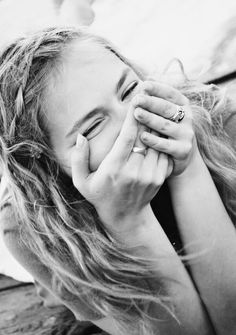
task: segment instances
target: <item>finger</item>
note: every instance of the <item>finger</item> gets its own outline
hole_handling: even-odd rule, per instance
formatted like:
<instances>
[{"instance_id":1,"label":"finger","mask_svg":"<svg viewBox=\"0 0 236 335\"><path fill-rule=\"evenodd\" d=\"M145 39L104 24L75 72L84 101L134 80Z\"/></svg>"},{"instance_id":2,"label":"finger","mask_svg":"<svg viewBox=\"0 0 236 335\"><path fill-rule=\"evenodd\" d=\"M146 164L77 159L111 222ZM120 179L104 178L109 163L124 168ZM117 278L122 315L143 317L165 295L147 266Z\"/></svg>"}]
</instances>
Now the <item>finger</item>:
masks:
<instances>
[{"instance_id":1,"label":"finger","mask_svg":"<svg viewBox=\"0 0 236 335\"><path fill-rule=\"evenodd\" d=\"M158 82L153 80L149 80L142 83L142 90L146 93L152 96L158 97L174 103L182 106L188 104L188 99L178 90L173 87L163 83Z\"/></svg>"},{"instance_id":2,"label":"finger","mask_svg":"<svg viewBox=\"0 0 236 335\"><path fill-rule=\"evenodd\" d=\"M155 181L157 185L161 186L164 182L168 173L168 165L169 165L168 161L168 157L167 155L163 153L159 153L158 161L157 161L155 173Z\"/></svg>"},{"instance_id":3,"label":"finger","mask_svg":"<svg viewBox=\"0 0 236 335\"><path fill-rule=\"evenodd\" d=\"M137 121L134 117L134 111L133 106L131 106L128 112L125 120L121 129L120 133L115 142L111 150L107 156L105 157L106 161L110 161L114 162L114 161L119 165L124 163L124 161L127 161L134 146L137 136L138 129L138 125Z\"/></svg>"},{"instance_id":4,"label":"finger","mask_svg":"<svg viewBox=\"0 0 236 335\"><path fill-rule=\"evenodd\" d=\"M171 102L165 100L161 98L145 95L138 94L133 100L133 104L135 108L140 107L147 110L152 113L157 114L167 119L171 118L175 115L178 110L179 106Z\"/></svg>"},{"instance_id":5,"label":"finger","mask_svg":"<svg viewBox=\"0 0 236 335\"><path fill-rule=\"evenodd\" d=\"M75 187L84 195L85 184L87 179L90 174L89 167L89 146L87 141L85 137L78 133L76 145L71 155L72 180Z\"/></svg>"},{"instance_id":6,"label":"finger","mask_svg":"<svg viewBox=\"0 0 236 335\"><path fill-rule=\"evenodd\" d=\"M137 127L138 125L138 130L136 140L134 144L134 146L142 148L145 148L145 146L141 140L140 141L140 136L143 131L148 131L147 127L146 126L141 124L138 121ZM138 88L138 92L140 93L143 93L142 89L139 84Z\"/></svg>"},{"instance_id":7,"label":"finger","mask_svg":"<svg viewBox=\"0 0 236 335\"><path fill-rule=\"evenodd\" d=\"M155 150L152 148L148 147L147 150L147 152L142 164L141 175L152 176L153 176L156 170L157 163L159 155L159 152ZM152 131L157 137L158 135L157 133Z\"/></svg>"},{"instance_id":8,"label":"finger","mask_svg":"<svg viewBox=\"0 0 236 335\"><path fill-rule=\"evenodd\" d=\"M141 142L140 135L145 131L149 131L149 130L145 125L138 122L138 129L136 141L135 140L134 147L136 147L146 149L146 147L142 141ZM142 161L143 161L144 155L139 153L131 152L130 159L130 161L133 161L134 165L136 161L137 165L139 163ZM144 93L142 89L142 85L143 84L139 85L138 90L139 93Z\"/></svg>"},{"instance_id":9,"label":"finger","mask_svg":"<svg viewBox=\"0 0 236 335\"><path fill-rule=\"evenodd\" d=\"M140 137L143 132L146 131L148 132L149 130L147 127L139 123L138 124L138 128L137 137L131 152L130 154L129 161L133 166L134 168L139 169L140 167L140 165L143 161L145 156L145 152L143 153L133 152L133 148L136 147L136 148L145 149L146 152L146 145L141 141Z\"/></svg>"},{"instance_id":10,"label":"finger","mask_svg":"<svg viewBox=\"0 0 236 335\"><path fill-rule=\"evenodd\" d=\"M171 139L156 136L150 133L146 132L144 132L141 136L141 140L149 147L154 149L155 150L168 154L176 158L180 159L185 157L187 153L191 150L191 143L186 142L182 142Z\"/></svg>"},{"instance_id":11,"label":"finger","mask_svg":"<svg viewBox=\"0 0 236 335\"><path fill-rule=\"evenodd\" d=\"M154 148L149 148L148 147L146 156L142 164L142 168L140 171L140 175L143 177L141 178L147 182L145 183L153 183L157 186L161 186L164 182L168 175L169 171L172 171L171 164L169 164L169 160L167 155L153 149ZM153 135L158 136L158 133L157 133L153 131Z\"/></svg>"},{"instance_id":12,"label":"finger","mask_svg":"<svg viewBox=\"0 0 236 335\"><path fill-rule=\"evenodd\" d=\"M137 120L141 123L146 125L149 128L163 135L170 137L177 138L181 137L181 135L183 136L184 129L182 129L186 127L181 127L181 125L155 114L151 113L144 109L138 106L135 110L134 115Z\"/></svg>"}]
</instances>

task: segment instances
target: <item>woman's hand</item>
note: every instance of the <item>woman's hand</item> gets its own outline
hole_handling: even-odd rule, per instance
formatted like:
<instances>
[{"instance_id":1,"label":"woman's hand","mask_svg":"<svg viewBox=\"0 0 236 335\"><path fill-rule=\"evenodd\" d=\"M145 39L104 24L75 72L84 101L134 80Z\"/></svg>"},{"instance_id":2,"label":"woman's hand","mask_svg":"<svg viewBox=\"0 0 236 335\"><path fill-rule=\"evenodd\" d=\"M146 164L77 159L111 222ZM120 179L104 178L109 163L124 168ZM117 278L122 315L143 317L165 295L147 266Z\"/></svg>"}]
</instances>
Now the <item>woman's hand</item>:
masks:
<instances>
[{"instance_id":1,"label":"woman's hand","mask_svg":"<svg viewBox=\"0 0 236 335\"><path fill-rule=\"evenodd\" d=\"M139 220L135 220L147 206L158 191L165 179L168 173L168 158L165 154L157 152L151 148L147 149L146 155L133 152L132 150L137 141L138 125L133 115L134 109L131 107L124 122L122 129L111 150L100 165L96 172L90 173L88 166L89 158L89 147L86 138L79 134L77 141L77 146L72 154L72 177L74 185L85 198L94 205L101 219L107 227L116 232L123 232L134 231Z\"/></svg>"},{"instance_id":2,"label":"woman's hand","mask_svg":"<svg viewBox=\"0 0 236 335\"><path fill-rule=\"evenodd\" d=\"M164 84L154 81L146 81L143 84L142 90L147 94L139 94L135 96L133 102L135 109L134 115L139 122L163 136L158 136L146 131L143 132L140 137L143 143L149 147L161 152L168 154L173 159L174 165L172 176L180 175L189 165L195 154L198 149L197 148L194 131L192 125L192 116L191 109L188 102L188 99L177 90ZM179 106L184 106L185 116L183 120L179 123L171 121L170 118L174 116Z\"/></svg>"}]
</instances>

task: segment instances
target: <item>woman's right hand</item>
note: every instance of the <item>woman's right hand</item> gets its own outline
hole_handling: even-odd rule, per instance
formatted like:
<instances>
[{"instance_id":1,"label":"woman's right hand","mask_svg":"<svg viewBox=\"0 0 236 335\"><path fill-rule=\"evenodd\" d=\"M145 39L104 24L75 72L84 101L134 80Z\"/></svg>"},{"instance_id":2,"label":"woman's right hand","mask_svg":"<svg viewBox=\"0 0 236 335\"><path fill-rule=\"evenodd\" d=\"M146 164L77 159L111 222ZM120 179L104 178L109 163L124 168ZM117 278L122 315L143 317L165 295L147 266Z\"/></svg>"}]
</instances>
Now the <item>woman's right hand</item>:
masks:
<instances>
[{"instance_id":1,"label":"woman's right hand","mask_svg":"<svg viewBox=\"0 0 236 335\"><path fill-rule=\"evenodd\" d=\"M134 232L141 220L136 220L139 216L146 208L157 192L170 172L167 154L159 153L152 149L148 148L145 156L139 153L134 153L132 150L137 143L138 131L138 124L133 115L134 107L130 107L122 128L112 148L95 172L90 173L89 168L89 146L86 138L78 133L77 144L72 154L71 160L72 168L72 176L73 184L78 190L88 201L94 205L101 219L108 229L114 232L123 233ZM138 146L143 145L139 143Z\"/></svg>"}]
</instances>

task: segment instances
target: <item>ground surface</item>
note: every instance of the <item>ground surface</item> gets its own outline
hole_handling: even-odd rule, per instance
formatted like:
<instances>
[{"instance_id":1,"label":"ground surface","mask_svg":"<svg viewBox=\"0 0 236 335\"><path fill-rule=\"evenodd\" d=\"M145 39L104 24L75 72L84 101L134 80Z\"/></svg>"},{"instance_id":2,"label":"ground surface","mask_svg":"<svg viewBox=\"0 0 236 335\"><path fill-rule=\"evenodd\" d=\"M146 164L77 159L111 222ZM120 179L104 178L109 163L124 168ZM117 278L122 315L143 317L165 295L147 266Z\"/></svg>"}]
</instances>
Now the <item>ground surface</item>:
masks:
<instances>
[{"instance_id":1,"label":"ground surface","mask_svg":"<svg viewBox=\"0 0 236 335\"><path fill-rule=\"evenodd\" d=\"M51 308L49 309L44 307L42 302L37 295L33 284L27 284L16 281L6 276L0 275L0 335L51 335L85 335L102 333L96 327L89 323L75 321L72 314L67 310L62 307Z\"/></svg>"}]
</instances>

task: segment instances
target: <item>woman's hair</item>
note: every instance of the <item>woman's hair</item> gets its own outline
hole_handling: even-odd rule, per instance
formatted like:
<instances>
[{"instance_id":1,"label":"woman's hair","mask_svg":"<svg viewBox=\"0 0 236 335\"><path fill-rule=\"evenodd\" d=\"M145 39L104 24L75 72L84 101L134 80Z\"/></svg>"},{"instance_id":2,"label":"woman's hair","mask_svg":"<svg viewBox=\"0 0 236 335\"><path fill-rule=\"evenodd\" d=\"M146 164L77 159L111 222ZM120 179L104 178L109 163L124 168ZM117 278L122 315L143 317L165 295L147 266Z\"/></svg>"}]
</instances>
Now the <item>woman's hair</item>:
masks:
<instances>
[{"instance_id":1,"label":"woman's hair","mask_svg":"<svg viewBox=\"0 0 236 335\"><path fill-rule=\"evenodd\" d=\"M63 172L50 145L50 139L43 117L47 103L45 96L49 81L49 77L55 68L59 69L62 62L62 52L74 40L89 41L99 44L117 55L120 59L133 68L141 78L146 78L140 69L129 62L108 42L102 38L91 35L84 31L72 28L51 28L19 39L4 49L0 56L0 151L1 167L9 182L9 190L14 211L22 236L22 240L27 246L51 272L54 291L64 300L80 302L88 307L86 311L82 307L76 316L81 319L93 320L109 316L115 320L122 334L152 334L153 320L147 312L151 304L160 306L174 316L174 311L167 296L159 294L163 291L163 278L157 279L155 287L148 287L148 279L157 277L150 260L140 257L119 242L106 230L95 209L73 186L71 178ZM194 114L194 123L200 151L213 176L230 215L235 219L236 181L236 171L231 167L236 166L236 156L223 129L224 119L224 111L228 105L227 101L221 97L220 91L211 86L207 87L186 81L181 87L182 92L190 99Z\"/></svg>"}]
</instances>

